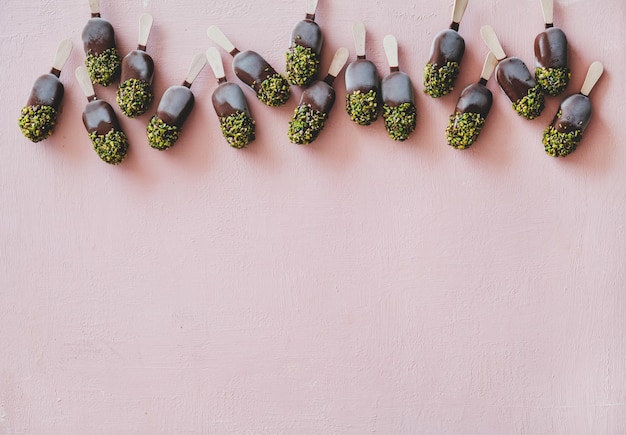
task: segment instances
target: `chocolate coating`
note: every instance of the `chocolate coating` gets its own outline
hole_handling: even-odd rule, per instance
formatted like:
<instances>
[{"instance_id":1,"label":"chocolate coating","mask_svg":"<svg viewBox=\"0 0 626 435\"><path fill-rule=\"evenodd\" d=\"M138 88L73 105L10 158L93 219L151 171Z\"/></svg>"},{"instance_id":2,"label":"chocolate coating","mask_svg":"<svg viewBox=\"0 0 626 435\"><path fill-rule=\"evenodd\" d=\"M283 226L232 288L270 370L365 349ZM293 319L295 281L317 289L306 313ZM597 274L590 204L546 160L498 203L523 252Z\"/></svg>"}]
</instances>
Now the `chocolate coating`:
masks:
<instances>
[{"instance_id":1,"label":"chocolate coating","mask_svg":"<svg viewBox=\"0 0 626 435\"><path fill-rule=\"evenodd\" d=\"M113 109L110 104L102 100L93 100L86 105L82 116L83 122L88 133L97 132L98 135L104 135L113 130L121 130L119 123Z\"/></svg>"},{"instance_id":2,"label":"chocolate coating","mask_svg":"<svg viewBox=\"0 0 626 435\"><path fill-rule=\"evenodd\" d=\"M212 101L215 111L219 117L224 117L232 115L240 111L242 111L250 116L249 108L243 92L241 88L237 84L226 82L219 85L217 89L213 92Z\"/></svg>"},{"instance_id":3,"label":"chocolate coating","mask_svg":"<svg viewBox=\"0 0 626 435\"><path fill-rule=\"evenodd\" d=\"M41 76L36 79L31 90L29 98L26 106L39 105L51 106L58 110L64 94L64 86L54 74L50 73Z\"/></svg>"},{"instance_id":4,"label":"chocolate coating","mask_svg":"<svg viewBox=\"0 0 626 435\"><path fill-rule=\"evenodd\" d=\"M232 65L234 72L238 78L257 92L261 89L261 83L268 78L276 74L276 71L270 66L268 62L257 53L250 50L246 50L235 55Z\"/></svg>"},{"instance_id":5,"label":"chocolate coating","mask_svg":"<svg viewBox=\"0 0 626 435\"><path fill-rule=\"evenodd\" d=\"M96 55L100 54L106 50L115 47L115 37L112 25L105 19L98 17L94 17L89 20L83 30L82 34L82 38L85 54L92 54Z\"/></svg>"},{"instance_id":6,"label":"chocolate coating","mask_svg":"<svg viewBox=\"0 0 626 435\"><path fill-rule=\"evenodd\" d=\"M510 57L500 61L496 68L496 77L499 84L511 101L515 102L527 95L528 90L536 86L536 82L529 70L522 60L516 57Z\"/></svg>"},{"instance_id":7,"label":"chocolate coating","mask_svg":"<svg viewBox=\"0 0 626 435\"><path fill-rule=\"evenodd\" d=\"M560 28L552 27L537 35L534 42L534 47L537 67L549 68L568 67L568 60L567 47L568 49L567 39L564 33Z\"/></svg>"},{"instance_id":8,"label":"chocolate coating","mask_svg":"<svg viewBox=\"0 0 626 435\"><path fill-rule=\"evenodd\" d=\"M154 62L150 55L148 55L145 51L139 50L133 50L123 58L121 68L121 84L130 78L134 78L150 84L152 83L154 72Z\"/></svg>"},{"instance_id":9,"label":"chocolate coating","mask_svg":"<svg viewBox=\"0 0 626 435\"><path fill-rule=\"evenodd\" d=\"M168 125L176 126L181 128L194 106L195 99L193 94L190 89L185 86L177 85L168 88L163 95L158 106L156 116Z\"/></svg>"},{"instance_id":10,"label":"chocolate coating","mask_svg":"<svg viewBox=\"0 0 626 435\"><path fill-rule=\"evenodd\" d=\"M307 19L297 23L292 30L291 35L291 40L292 44L299 45L312 49L316 54L320 54L323 42L323 36L320 27L313 20Z\"/></svg>"},{"instance_id":11,"label":"chocolate coating","mask_svg":"<svg viewBox=\"0 0 626 435\"><path fill-rule=\"evenodd\" d=\"M363 92L368 92L372 90L378 91L380 81L376 67L371 61L364 59L358 59L348 65L345 72L346 91L349 93L359 90Z\"/></svg>"},{"instance_id":12,"label":"chocolate coating","mask_svg":"<svg viewBox=\"0 0 626 435\"><path fill-rule=\"evenodd\" d=\"M464 113L475 113L479 114L484 118L486 118L491 108L493 100L493 96L491 91L486 86L481 83L473 83L463 89L455 108L455 112Z\"/></svg>"},{"instance_id":13,"label":"chocolate coating","mask_svg":"<svg viewBox=\"0 0 626 435\"><path fill-rule=\"evenodd\" d=\"M332 86L321 80L317 80L304 90L300 99L299 105L308 105L313 109L325 114L329 113L333 106L335 101L335 92Z\"/></svg>"},{"instance_id":14,"label":"chocolate coating","mask_svg":"<svg viewBox=\"0 0 626 435\"><path fill-rule=\"evenodd\" d=\"M429 63L437 65L444 65L448 62L455 62L460 63L464 54L465 46L465 42L458 32L450 29L445 29L436 35L431 46L430 57Z\"/></svg>"},{"instance_id":15,"label":"chocolate coating","mask_svg":"<svg viewBox=\"0 0 626 435\"><path fill-rule=\"evenodd\" d=\"M561 104L557 113L557 115L560 111L560 116L555 116L551 124L558 132L567 133L577 130L584 130L587 126L591 118L592 112L591 102L589 97L579 93L567 97Z\"/></svg>"},{"instance_id":16,"label":"chocolate coating","mask_svg":"<svg viewBox=\"0 0 626 435\"><path fill-rule=\"evenodd\" d=\"M393 72L382 79L381 88L383 102L389 106L394 107L407 102L414 104L414 95L412 83L408 75L402 72L399 71Z\"/></svg>"}]
</instances>

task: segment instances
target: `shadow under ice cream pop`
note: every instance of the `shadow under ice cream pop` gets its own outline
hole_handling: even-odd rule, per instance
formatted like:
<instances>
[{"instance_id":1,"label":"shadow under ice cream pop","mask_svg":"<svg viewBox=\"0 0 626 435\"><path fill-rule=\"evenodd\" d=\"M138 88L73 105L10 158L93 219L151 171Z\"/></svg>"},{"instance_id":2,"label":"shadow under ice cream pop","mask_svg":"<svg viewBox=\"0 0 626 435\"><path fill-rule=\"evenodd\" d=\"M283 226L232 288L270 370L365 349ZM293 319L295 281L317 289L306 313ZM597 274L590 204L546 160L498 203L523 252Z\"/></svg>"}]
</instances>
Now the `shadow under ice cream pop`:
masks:
<instances>
[{"instance_id":1,"label":"shadow under ice cream pop","mask_svg":"<svg viewBox=\"0 0 626 435\"><path fill-rule=\"evenodd\" d=\"M304 20L298 22L291 31L290 40L290 46L286 54L286 64L287 78L290 84L303 86L310 83L317 78L319 71L320 59L320 55L323 43L323 36L320 28L315 21L315 16L318 0L307 0L307 5L306 16Z\"/></svg>"},{"instance_id":2,"label":"shadow under ice cream pop","mask_svg":"<svg viewBox=\"0 0 626 435\"><path fill-rule=\"evenodd\" d=\"M317 80L305 89L302 94L298 105L294 111L294 115L289 123L288 135L291 142L295 144L308 144L313 142L318 136L322 130L335 101L335 92L333 88L333 84L335 79L346 63L349 55L348 49L343 47L338 49L333 58L327 75L324 80Z\"/></svg>"},{"instance_id":3,"label":"shadow under ice cream pop","mask_svg":"<svg viewBox=\"0 0 626 435\"><path fill-rule=\"evenodd\" d=\"M485 60L479 81L464 88L460 96L456 105L454 114L450 116L449 124L446 130L446 138L449 145L457 149L465 149L470 147L477 139L485 123L488 114L492 106L493 98L491 91L486 87L487 83L497 64L497 60L493 53L489 52Z\"/></svg>"},{"instance_id":4,"label":"shadow under ice cream pop","mask_svg":"<svg viewBox=\"0 0 626 435\"><path fill-rule=\"evenodd\" d=\"M455 0L453 11L452 21L448 29L443 30L436 35L431 46L430 58L425 67L424 76L424 91L432 97L437 98L448 94L453 88L460 69L460 64L464 54L465 48L465 42L458 32L460 22L463 16L469 0Z\"/></svg>"},{"instance_id":5,"label":"shadow under ice cream pop","mask_svg":"<svg viewBox=\"0 0 626 435\"><path fill-rule=\"evenodd\" d=\"M241 52L237 49L217 26L210 26L207 31L209 38L219 45L233 56L232 66L236 76L256 93L258 99L268 106L279 106L287 102L290 96L289 82L281 75L262 57L257 52L250 50L246 50Z\"/></svg>"},{"instance_id":6,"label":"shadow under ice cream pop","mask_svg":"<svg viewBox=\"0 0 626 435\"><path fill-rule=\"evenodd\" d=\"M147 128L147 133L148 141L151 147L162 151L171 147L178 139L184 123L193 109L195 101L194 96L190 89L193 82L206 64L207 60L205 54L197 54L193 59L183 84L171 86L165 91L158 105L156 113L149 122Z\"/></svg>"},{"instance_id":7,"label":"shadow under ice cream pop","mask_svg":"<svg viewBox=\"0 0 626 435\"><path fill-rule=\"evenodd\" d=\"M84 109L82 117L84 124L93 145L94 149L100 158L107 163L114 164L120 164L126 156L129 147L128 140L125 134L122 130L113 109L110 104L105 101L97 99L86 66L81 66L76 69L75 74L80 86L87 97L88 102Z\"/></svg>"},{"instance_id":8,"label":"shadow under ice cream pop","mask_svg":"<svg viewBox=\"0 0 626 435\"><path fill-rule=\"evenodd\" d=\"M568 155L575 151L583 136L583 132L587 126L591 118L592 112L592 107L589 95L595 85L603 73L603 64L597 61L591 64L582 87L580 93L572 95L564 99L559 108L552 122L544 131L542 142L546 153L551 156L558 157L563 157Z\"/></svg>"},{"instance_id":9,"label":"shadow under ice cream pop","mask_svg":"<svg viewBox=\"0 0 626 435\"><path fill-rule=\"evenodd\" d=\"M212 95L212 102L216 113L219 119L222 133L228 144L234 148L241 149L247 147L249 143L255 139L255 122L251 115L245 96L239 85L227 81L225 75L222 61L219 51L214 47L210 47L206 53L207 60L218 81L218 86L214 91Z\"/></svg>"},{"instance_id":10,"label":"shadow under ice cream pop","mask_svg":"<svg viewBox=\"0 0 626 435\"><path fill-rule=\"evenodd\" d=\"M541 0L546 30L537 35L534 42L534 47L536 63L535 77L543 92L551 96L558 96L565 90L569 82L571 75L568 65L568 46L567 39L564 32L559 28L553 26L553 0Z\"/></svg>"},{"instance_id":11,"label":"shadow under ice cream pop","mask_svg":"<svg viewBox=\"0 0 626 435\"><path fill-rule=\"evenodd\" d=\"M59 110L64 94L64 87L59 79L61 71L67 60L72 50L72 42L68 39L61 42L58 46L51 70L48 74L41 75L35 80L25 107L22 108L20 115L18 119L18 124L24 136L33 142L39 142L49 137L53 132L56 125Z\"/></svg>"},{"instance_id":12,"label":"shadow under ice cream pop","mask_svg":"<svg viewBox=\"0 0 626 435\"><path fill-rule=\"evenodd\" d=\"M140 18L140 22L138 44L138 48L130 52L123 58L121 68L121 80L116 95L116 101L122 112L127 116L132 118L140 115L146 112L153 98L153 94L151 86L154 74L154 63L152 57L146 53L146 46L154 18L148 14L143 14Z\"/></svg>"},{"instance_id":13,"label":"shadow under ice cream pop","mask_svg":"<svg viewBox=\"0 0 626 435\"><path fill-rule=\"evenodd\" d=\"M85 62L92 82L104 86L108 86L116 80L120 74L121 60L119 53L116 47L114 30L111 24L100 16L99 0L89 0L91 12L91 18L87 23L82 32L82 39L86 56Z\"/></svg>"},{"instance_id":14,"label":"shadow under ice cream pop","mask_svg":"<svg viewBox=\"0 0 626 435\"><path fill-rule=\"evenodd\" d=\"M480 28L481 36L488 47L495 56L498 61L496 69L496 74L497 82L508 97L512 103L513 109L521 116L527 119L531 120L539 116L543 110L545 105L545 99L540 87L537 83L524 62L520 59L516 57L507 57L501 45L493 28L489 25L485 25Z\"/></svg>"},{"instance_id":15,"label":"shadow under ice cream pop","mask_svg":"<svg viewBox=\"0 0 626 435\"><path fill-rule=\"evenodd\" d=\"M386 35L383 41L383 44L390 68L390 74L384 77L381 84L381 90L383 102L382 114L386 129L391 138L398 141L405 141L415 128L417 115L414 97L413 86L409 76L399 70L398 53L398 47L396 38L392 35Z\"/></svg>"}]
</instances>

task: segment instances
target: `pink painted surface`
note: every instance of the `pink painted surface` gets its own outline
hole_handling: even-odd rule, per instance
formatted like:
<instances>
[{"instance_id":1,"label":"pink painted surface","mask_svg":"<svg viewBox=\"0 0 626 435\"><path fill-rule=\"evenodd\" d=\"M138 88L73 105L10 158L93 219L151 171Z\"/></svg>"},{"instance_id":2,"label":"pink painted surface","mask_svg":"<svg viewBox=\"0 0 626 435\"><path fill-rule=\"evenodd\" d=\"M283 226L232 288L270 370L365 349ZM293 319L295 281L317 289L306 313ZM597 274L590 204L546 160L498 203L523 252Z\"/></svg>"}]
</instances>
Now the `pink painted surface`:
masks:
<instances>
[{"instance_id":1,"label":"pink painted surface","mask_svg":"<svg viewBox=\"0 0 626 435\"><path fill-rule=\"evenodd\" d=\"M624 137L624 52L626 9L622 0L555 0L555 22L568 34L573 78L568 94L577 91L592 60L603 60L607 71L592 95L595 113L578 152L561 161L544 155L540 134L555 112L560 99L550 99L540 119L530 122L517 117L493 81L495 103L481 139L466 153L446 146L443 131L462 87L478 78L486 49L478 34L481 24L493 24L507 52L533 65L532 40L543 27L539 1L471 1L460 29L468 47L456 91L436 101L422 94L421 76L433 36L448 25L452 2L387 0L320 1L317 20L325 32L324 70L337 47L348 46L354 58L350 27L355 19L367 23L369 56L384 74L383 35L394 32L400 44L400 67L412 76L418 96L419 127L406 144L389 141L381 121L366 129L352 124L343 110L343 74L337 82L338 101L325 130L312 147L290 145L285 130L300 91L283 108L268 109L246 92L258 126L258 139L245 152L230 149L221 137L209 97L217 84L207 68L192 87L198 102L176 147L164 153L149 149L144 134L148 116L121 120L133 146L126 161L116 168L102 163L91 149L80 118L85 102L72 73L83 60L79 34L89 15L87 0L29 2L5 0L0 17L0 49L2 54L0 180L0 434L617 434L626 434L626 188L626 141ZM281 72L290 28L304 15L305 1L102 1L102 14L116 26L118 45L124 54L135 47L138 17L145 9L156 19L147 49L156 62L155 94L182 81L192 56L212 45L205 34L208 24L219 24L239 48L259 50ZM35 78L49 69L57 43L70 36L76 47L62 75L66 96L58 130L46 143L32 144L22 137L15 122ZM96 88L100 96L113 103L114 89ZM230 58L222 52L231 81Z\"/></svg>"}]
</instances>

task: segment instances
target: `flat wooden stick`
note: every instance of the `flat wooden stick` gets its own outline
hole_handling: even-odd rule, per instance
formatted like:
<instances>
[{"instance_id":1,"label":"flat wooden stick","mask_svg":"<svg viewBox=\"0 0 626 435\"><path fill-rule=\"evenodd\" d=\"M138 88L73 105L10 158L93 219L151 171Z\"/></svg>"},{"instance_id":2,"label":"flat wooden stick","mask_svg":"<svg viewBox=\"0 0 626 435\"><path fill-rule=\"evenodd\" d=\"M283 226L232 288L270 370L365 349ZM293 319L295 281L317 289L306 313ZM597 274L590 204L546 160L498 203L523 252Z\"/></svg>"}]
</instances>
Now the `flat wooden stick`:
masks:
<instances>
[{"instance_id":1,"label":"flat wooden stick","mask_svg":"<svg viewBox=\"0 0 626 435\"><path fill-rule=\"evenodd\" d=\"M582 95L588 96L602 75L604 70L603 64L598 61L594 61L590 66L580 92Z\"/></svg>"},{"instance_id":2,"label":"flat wooden stick","mask_svg":"<svg viewBox=\"0 0 626 435\"><path fill-rule=\"evenodd\" d=\"M95 99L95 93L93 85L90 78L89 73L86 66L82 65L77 67L75 71L75 75L80 87L85 95L89 101Z\"/></svg>"},{"instance_id":3,"label":"flat wooden stick","mask_svg":"<svg viewBox=\"0 0 626 435\"><path fill-rule=\"evenodd\" d=\"M93 15L99 15L100 13L100 9L99 0L89 0L89 4L92 16Z\"/></svg>"},{"instance_id":4,"label":"flat wooden stick","mask_svg":"<svg viewBox=\"0 0 626 435\"><path fill-rule=\"evenodd\" d=\"M215 47L210 47L206 52L206 57L209 64L214 74L219 82L225 78L225 73L221 56L217 48Z\"/></svg>"},{"instance_id":5,"label":"flat wooden stick","mask_svg":"<svg viewBox=\"0 0 626 435\"><path fill-rule=\"evenodd\" d=\"M398 59L398 48L397 39L392 35L386 35L383 40L383 45L384 49L388 62L390 69L397 68L399 64Z\"/></svg>"},{"instance_id":6,"label":"flat wooden stick","mask_svg":"<svg viewBox=\"0 0 626 435\"><path fill-rule=\"evenodd\" d=\"M349 55L349 50L344 47L340 47L336 52L332 60L328 71L328 75L333 77L337 77L340 72L345 65L348 59Z\"/></svg>"},{"instance_id":7,"label":"flat wooden stick","mask_svg":"<svg viewBox=\"0 0 626 435\"><path fill-rule=\"evenodd\" d=\"M70 55L72 50L72 43L70 39L64 39L58 46L54 60L52 68L55 70L61 71Z\"/></svg>"},{"instance_id":8,"label":"flat wooden stick","mask_svg":"<svg viewBox=\"0 0 626 435\"><path fill-rule=\"evenodd\" d=\"M315 17L317 7L318 3L318 0L307 0L306 10L306 14L309 16Z\"/></svg>"},{"instance_id":9,"label":"flat wooden stick","mask_svg":"<svg viewBox=\"0 0 626 435\"><path fill-rule=\"evenodd\" d=\"M217 26L213 25L207 29L207 36L229 53L232 53L236 49L235 47L221 30Z\"/></svg>"},{"instance_id":10,"label":"flat wooden stick","mask_svg":"<svg viewBox=\"0 0 626 435\"><path fill-rule=\"evenodd\" d=\"M541 2L542 10L544 18L544 21L547 26L549 26L553 24L553 0L540 0Z\"/></svg>"},{"instance_id":11,"label":"flat wooden stick","mask_svg":"<svg viewBox=\"0 0 626 435\"><path fill-rule=\"evenodd\" d=\"M186 81L190 86L197 77L207 63L207 59L205 54L201 53L202 54L196 54L193 59L188 71L187 75L185 79L185 83Z\"/></svg>"},{"instance_id":12,"label":"flat wooden stick","mask_svg":"<svg viewBox=\"0 0 626 435\"><path fill-rule=\"evenodd\" d=\"M361 22L354 22L352 30L353 36L357 57L365 57L366 33L365 25Z\"/></svg>"},{"instance_id":13,"label":"flat wooden stick","mask_svg":"<svg viewBox=\"0 0 626 435\"><path fill-rule=\"evenodd\" d=\"M488 81L492 74L495 68L498 63L498 61L494 54L490 50L484 62L483 68L481 74L481 79Z\"/></svg>"},{"instance_id":14,"label":"flat wooden stick","mask_svg":"<svg viewBox=\"0 0 626 435\"><path fill-rule=\"evenodd\" d=\"M482 38L490 50L495 56L498 61L500 61L507 57L502 47L492 26L488 25L481 26L480 33Z\"/></svg>"},{"instance_id":15,"label":"flat wooden stick","mask_svg":"<svg viewBox=\"0 0 626 435\"><path fill-rule=\"evenodd\" d=\"M141 47L146 47L148 38L153 24L153 17L149 14L145 13L140 16L140 21L138 41L138 45Z\"/></svg>"},{"instance_id":16,"label":"flat wooden stick","mask_svg":"<svg viewBox=\"0 0 626 435\"><path fill-rule=\"evenodd\" d=\"M452 22L455 23L459 24L465 12L466 8L468 4L468 0L456 0L454 4L452 19Z\"/></svg>"}]
</instances>

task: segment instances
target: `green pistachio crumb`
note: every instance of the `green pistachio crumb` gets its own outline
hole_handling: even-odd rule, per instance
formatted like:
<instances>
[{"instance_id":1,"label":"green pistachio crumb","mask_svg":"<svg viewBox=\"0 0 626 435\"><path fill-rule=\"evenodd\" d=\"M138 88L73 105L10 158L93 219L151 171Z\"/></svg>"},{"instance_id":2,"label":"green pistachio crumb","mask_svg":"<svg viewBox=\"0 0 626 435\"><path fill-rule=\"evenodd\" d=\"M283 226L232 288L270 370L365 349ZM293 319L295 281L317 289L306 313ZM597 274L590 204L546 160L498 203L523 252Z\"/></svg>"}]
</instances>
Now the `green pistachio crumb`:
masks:
<instances>
[{"instance_id":1,"label":"green pistachio crumb","mask_svg":"<svg viewBox=\"0 0 626 435\"><path fill-rule=\"evenodd\" d=\"M89 134L91 140L95 151L101 159L107 163L115 165L121 163L124 159L126 157L129 145L128 140L124 132L115 130L110 130L106 135L99 135L96 131Z\"/></svg>"},{"instance_id":2,"label":"green pistachio crumb","mask_svg":"<svg viewBox=\"0 0 626 435\"><path fill-rule=\"evenodd\" d=\"M239 149L245 148L251 142L255 139L255 121L243 111L238 111L232 115L220 117L220 124L223 135L231 147Z\"/></svg>"},{"instance_id":3,"label":"green pistachio crumb","mask_svg":"<svg viewBox=\"0 0 626 435\"><path fill-rule=\"evenodd\" d=\"M544 130L542 142L543 143L545 152L549 155L555 157L564 157L575 151L583 136L582 130L578 129L567 133L557 131L554 127L549 126Z\"/></svg>"},{"instance_id":4,"label":"green pistachio crumb","mask_svg":"<svg viewBox=\"0 0 626 435\"><path fill-rule=\"evenodd\" d=\"M305 85L311 82L318 73L320 63L319 56L310 48L295 44L287 50L286 59L287 79L291 85Z\"/></svg>"},{"instance_id":5,"label":"green pistachio crumb","mask_svg":"<svg viewBox=\"0 0 626 435\"><path fill-rule=\"evenodd\" d=\"M464 113L456 112L455 114L450 116L449 123L446 129L446 138L449 145L456 149L462 150L470 147L477 139L486 121L484 117L477 113L472 113L468 112Z\"/></svg>"},{"instance_id":6,"label":"green pistachio crumb","mask_svg":"<svg viewBox=\"0 0 626 435\"><path fill-rule=\"evenodd\" d=\"M346 95L346 111L350 116L351 120L362 126L367 126L374 122L378 117L378 111L379 107L377 93L374 89L364 93L359 90L353 92Z\"/></svg>"},{"instance_id":7,"label":"green pistachio crumb","mask_svg":"<svg viewBox=\"0 0 626 435\"><path fill-rule=\"evenodd\" d=\"M512 106L519 115L529 120L534 119L540 115L544 108L545 104L545 98L538 85L536 85L528 90L527 95L513 103Z\"/></svg>"},{"instance_id":8,"label":"green pistachio crumb","mask_svg":"<svg viewBox=\"0 0 626 435\"><path fill-rule=\"evenodd\" d=\"M558 96L565 90L571 77L571 73L568 67L546 68L538 67L535 72L535 76L538 84L543 92L551 96Z\"/></svg>"},{"instance_id":9,"label":"green pistachio crumb","mask_svg":"<svg viewBox=\"0 0 626 435\"><path fill-rule=\"evenodd\" d=\"M131 78L120 84L116 94L116 101L122 112L127 116L132 118L145 113L153 99L153 95L150 84L135 78Z\"/></svg>"},{"instance_id":10,"label":"green pistachio crumb","mask_svg":"<svg viewBox=\"0 0 626 435\"><path fill-rule=\"evenodd\" d=\"M49 137L53 132L56 123L57 113L56 109L51 106L43 105L33 105L22 108L21 113L18 119L18 124L24 136L33 142L39 142Z\"/></svg>"},{"instance_id":11,"label":"green pistachio crumb","mask_svg":"<svg viewBox=\"0 0 626 435\"><path fill-rule=\"evenodd\" d=\"M290 89L287 80L280 74L276 73L263 81L260 88L257 93L258 99L269 106L279 106L285 103L290 98Z\"/></svg>"},{"instance_id":12,"label":"green pistachio crumb","mask_svg":"<svg viewBox=\"0 0 626 435\"><path fill-rule=\"evenodd\" d=\"M437 98L445 95L452 91L460 69L459 63L455 62L448 62L444 65L440 65L429 63L426 64L424 75L424 92L428 94L432 97Z\"/></svg>"},{"instance_id":13,"label":"green pistachio crumb","mask_svg":"<svg viewBox=\"0 0 626 435\"><path fill-rule=\"evenodd\" d=\"M119 76L121 67L121 58L116 48L115 47L104 50L101 54L87 54L85 62L92 82L107 87Z\"/></svg>"},{"instance_id":14,"label":"green pistachio crumb","mask_svg":"<svg viewBox=\"0 0 626 435\"><path fill-rule=\"evenodd\" d=\"M181 128L167 124L155 115L150 120L147 127L147 131L148 141L151 147L160 150L165 150L171 147L178 139Z\"/></svg>"},{"instance_id":15,"label":"green pistachio crumb","mask_svg":"<svg viewBox=\"0 0 626 435\"><path fill-rule=\"evenodd\" d=\"M416 108L414 104L409 102L405 102L397 106L390 106L384 103L382 113L386 129L389 135L393 140L400 141L406 140L410 134L415 129L416 123Z\"/></svg>"},{"instance_id":16,"label":"green pistachio crumb","mask_svg":"<svg viewBox=\"0 0 626 435\"><path fill-rule=\"evenodd\" d=\"M328 115L314 109L308 105L300 105L295 108L292 119L289 123L288 135L291 142L295 144L309 144L315 140L323 128Z\"/></svg>"}]
</instances>

